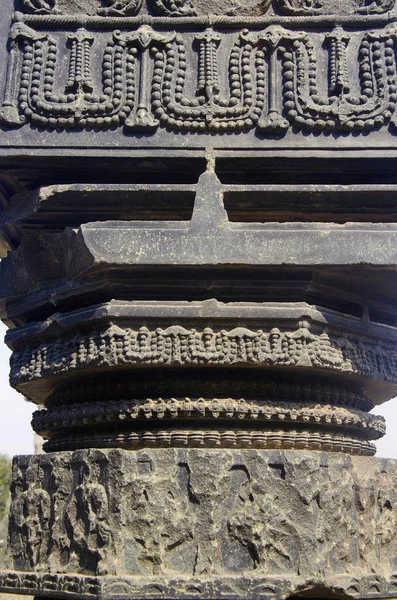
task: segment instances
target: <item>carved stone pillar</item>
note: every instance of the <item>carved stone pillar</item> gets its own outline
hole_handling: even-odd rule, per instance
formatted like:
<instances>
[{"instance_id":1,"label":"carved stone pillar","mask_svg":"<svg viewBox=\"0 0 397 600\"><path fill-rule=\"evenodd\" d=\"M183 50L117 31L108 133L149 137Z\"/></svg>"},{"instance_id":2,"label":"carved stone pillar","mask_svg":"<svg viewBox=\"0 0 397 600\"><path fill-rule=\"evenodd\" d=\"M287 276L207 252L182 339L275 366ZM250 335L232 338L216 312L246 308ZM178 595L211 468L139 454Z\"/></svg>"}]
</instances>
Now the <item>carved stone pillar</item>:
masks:
<instances>
[{"instance_id":1,"label":"carved stone pillar","mask_svg":"<svg viewBox=\"0 0 397 600\"><path fill-rule=\"evenodd\" d=\"M3 97L0 143L1 316L10 327L6 340L12 351L11 384L37 406L31 426L45 441L45 455L15 458L6 571L0 573L0 590L44 597L103 600L176 599L396 598L397 592L397 461L374 458L374 442L385 433L385 422L370 410L397 395L397 228L397 182L395 129L397 17L393 0L337 2L233 0L20 0L0 0Z\"/></svg>"}]
</instances>

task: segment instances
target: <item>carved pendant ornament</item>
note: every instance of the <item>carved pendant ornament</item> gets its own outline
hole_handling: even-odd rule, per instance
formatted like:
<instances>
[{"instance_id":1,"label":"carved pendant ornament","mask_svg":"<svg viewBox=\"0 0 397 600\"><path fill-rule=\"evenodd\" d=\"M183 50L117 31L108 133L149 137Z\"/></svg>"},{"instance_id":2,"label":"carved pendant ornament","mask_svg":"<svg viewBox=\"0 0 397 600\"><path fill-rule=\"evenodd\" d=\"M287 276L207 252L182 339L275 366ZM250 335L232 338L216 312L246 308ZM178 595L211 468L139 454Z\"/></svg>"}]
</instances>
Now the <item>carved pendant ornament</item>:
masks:
<instances>
[{"instance_id":1,"label":"carved pendant ornament","mask_svg":"<svg viewBox=\"0 0 397 600\"><path fill-rule=\"evenodd\" d=\"M293 22L294 16L311 19L316 15L325 15L333 11L321 2L307 4L281 0L276 7L279 12L291 15L288 22L282 17L249 16L250 28L241 29L242 18L234 12L212 17L213 26L208 27L208 17L201 16L196 3L179 0L155 0L150 6L151 14L145 14L141 0L108 0L83 20L72 12L65 14L55 0L24 0L23 7L26 13L17 13L10 32L10 51L7 82L1 117L3 125L11 128L29 124L50 130L83 129L94 130L122 128L126 131L155 133L158 128L176 132L209 133L236 133L254 131L259 136L284 135L288 130L328 133L368 132L396 124L395 109L397 98L396 59L397 28L391 16L375 17L392 8L391 2L349 4L353 16L344 15L345 25L329 26L327 19L320 31L297 29ZM58 32L59 26L67 29L66 37ZM370 31L371 20L380 19ZM261 12L269 8L261 3Z\"/></svg>"}]
</instances>

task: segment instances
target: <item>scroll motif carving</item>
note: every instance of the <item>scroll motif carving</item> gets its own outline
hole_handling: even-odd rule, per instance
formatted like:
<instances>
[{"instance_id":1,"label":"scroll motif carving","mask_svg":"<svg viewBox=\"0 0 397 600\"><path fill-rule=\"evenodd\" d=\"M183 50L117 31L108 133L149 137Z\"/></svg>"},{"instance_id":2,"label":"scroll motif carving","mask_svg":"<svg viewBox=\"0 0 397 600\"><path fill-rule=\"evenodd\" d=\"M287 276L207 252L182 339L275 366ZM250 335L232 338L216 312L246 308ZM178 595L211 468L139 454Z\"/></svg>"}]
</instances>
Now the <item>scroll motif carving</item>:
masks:
<instances>
[{"instance_id":1,"label":"scroll motif carving","mask_svg":"<svg viewBox=\"0 0 397 600\"><path fill-rule=\"evenodd\" d=\"M69 77L64 94L54 94L54 76L57 54L57 44L53 38L42 39L31 28L17 24L12 31L13 39L22 40L23 54L22 69L24 73L32 72L30 77L23 74L19 92L19 102L24 114L19 119L20 124L27 120L46 126L54 127L95 126L106 126L117 125L125 121L134 105L135 91L135 48L127 48L113 39L108 45L103 55L103 93L100 97L92 93L91 62L91 50L92 36L81 27L76 35L70 35L71 47L69 70ZM3 120L8 122L9 106L3 114Z\"/></svg>"},{"instance_id":2,"label":"scroll motif carving","mask_svg":"<svg viewBox=\"0 0 397 600\"><path fill-rule=\"evenodd\" d=\"M193 582L180 580L166 584L161 577L148 582L146 577L143 583L135 577L114 577L104 580L83 575L44 574L15 572L0 572L0 588L2 592L14 593L16 589L22 590L27 594L43 591L50 593L56 591L60 598L73 598L77 593L95 599L113 597L117 593L118 597L124 600L152 596L160 590L163 595L170 595L177 589L183 596L188 594L193 598L198 598L203 594L209 594L215 589L220 598L227 598L223 591L224 581L212 579L198 583L196 578ZM282 581L280 577L272 578L250 579L246 577L235 577L226 580L229 594L231 589L236 598L243 599L249 596L259 597L263 600L272 600L295 591L297 583ZM343 582L350 593L356 593L362 598L394 599L396 591L396 574L389 579L383 577L366 575L360 578L353 578Z\"/></svg>"},{"instance_id":3,"label":"scroll motif carving","mask_svg":"<svg viewBox=\"0 0 397 600\"><path fill-rule=\"evenodd\" d=\"M238 363L277 367L287 366L294 367L307 366L338 371L353 372L393 381L397 379L397 354L395 348L363 338L331 338L327 332L316 334L311 333L306 322L302 322L295 331L282 332L277 328L268 333L261 330L255 331L240 327L229 331L223 330L217 332L209 328L199 331L178 326L153 330L143 327L138 330L126 329L114 325L103 331L94 332L88 337L77 336L70 339L60 339L33 349L29 348L17 350L13 353L11 361L11 380L14 385L32 380L99 366L138 365L230 365Z\"/></svg>"},{"instance_id":4,"label":"scroll motif carving","mask_svg":"<svg viewBox=\"0 0 397 600\"><path fill-rule=\"evenodd\" d=\"M240 131L249 129L258 121L263 109L265 96L265 78L264 55L262 51L253 49L250 43L246 41L245 35L241 35L231 51L229 65L229 81L230 91L229 98L221 94L219 83L217 49L221 41L220 35L209 29L196 37L199 51L197 97L193 99L186 96L185 87L187 65L186 50L181 38L177 38L177 48L166 46L164 53L156 53L154 67L154 81L152 91L152 103L154 111L163 126L192 131ZM174 89L172 83L173 78L167 76L176 60L178 65L177 77Z\"/></svg>"},{"instance_id":5,"label":"scroll motif carving","mask_svg":"<svg viewBox=\"0 0 397 600\"><path fill-rule=\"evenodd\" d=\"M94 598L99 598L102 585L100 578L95 578L87 576L52 574L49 573L43 574L27 572L2 572L0 575L0 589L5 592L15 592L15 590L23 590L28 594L37 591L44 591L48 593L58 592L62 597L69 598L75 597L75 593Z\"/></svg>"}]
</instances>

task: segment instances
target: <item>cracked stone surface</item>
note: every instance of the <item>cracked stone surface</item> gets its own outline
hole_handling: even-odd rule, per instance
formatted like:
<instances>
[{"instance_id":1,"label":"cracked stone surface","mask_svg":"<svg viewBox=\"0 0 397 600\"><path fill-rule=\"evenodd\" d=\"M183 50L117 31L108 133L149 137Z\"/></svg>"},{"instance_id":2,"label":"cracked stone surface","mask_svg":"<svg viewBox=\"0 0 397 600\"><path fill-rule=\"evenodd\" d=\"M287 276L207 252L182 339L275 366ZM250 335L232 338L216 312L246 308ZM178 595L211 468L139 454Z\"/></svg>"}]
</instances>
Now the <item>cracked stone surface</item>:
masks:
<instances>
[{"instance_id":1,"label":"cracked stone surface","mask_svg":"<svg viewBox=\"0 0 397 600\"><path fill-rule=\"evenodd\" d=\"M315 581L327 588L344 588L347 595L354 579L361 583L369 575L390 583L397 567L397 461L318 452L288 451L171 449L130 452L116 449L68 452L29 457L17 457L14 462L8 549L9 566L13 571L42 577L46 574L92 576L101 581L110 576L114 586L125 577L128 585L141 585L143 580L161 585L168 581L181 579L203 585L211 581L226 582L231 577L258 582L265 578L283 585L286 590ZM138 587L133 595L140 597Z\"/></svg>"}]
</instances>

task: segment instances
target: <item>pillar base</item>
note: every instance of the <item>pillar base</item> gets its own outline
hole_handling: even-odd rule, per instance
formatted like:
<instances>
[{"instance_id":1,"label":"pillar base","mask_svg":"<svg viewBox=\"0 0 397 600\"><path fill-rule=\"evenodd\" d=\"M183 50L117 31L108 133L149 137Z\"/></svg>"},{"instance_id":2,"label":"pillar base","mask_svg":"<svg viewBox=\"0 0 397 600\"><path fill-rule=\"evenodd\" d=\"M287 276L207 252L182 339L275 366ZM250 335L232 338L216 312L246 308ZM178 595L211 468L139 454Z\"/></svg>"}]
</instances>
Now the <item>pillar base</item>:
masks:
<instances>
[{"instance_id":1,"label":"pillar base","mask_svg":"<svg viewBox=\"0 0 397 600\"><path fill-rule=\"evenodd\" d=\"M34 595L38 597L112 598L288 598L295 595L319 598L395 598L397 594L397 461L312 451L235 449L146 449L137 451L113 450L82 450L35 456L15 457L14 463L8 546L9 571L0 574L0 591Z\"/></svg>"}]
</instances>

